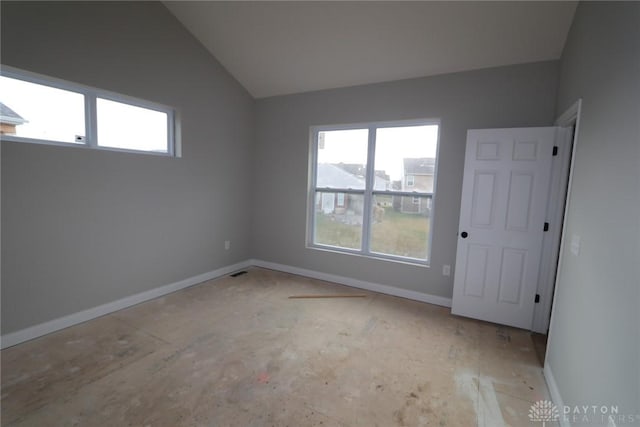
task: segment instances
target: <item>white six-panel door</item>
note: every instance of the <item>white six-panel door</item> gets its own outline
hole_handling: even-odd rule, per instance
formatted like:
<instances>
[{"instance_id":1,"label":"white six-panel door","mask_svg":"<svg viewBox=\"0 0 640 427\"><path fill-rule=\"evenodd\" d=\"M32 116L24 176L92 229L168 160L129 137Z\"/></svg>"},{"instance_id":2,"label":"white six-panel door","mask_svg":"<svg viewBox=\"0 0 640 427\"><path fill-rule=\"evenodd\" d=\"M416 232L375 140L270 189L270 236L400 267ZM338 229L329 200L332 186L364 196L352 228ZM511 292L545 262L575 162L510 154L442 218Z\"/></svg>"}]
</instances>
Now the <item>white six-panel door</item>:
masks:
<instances>
[{"instance_id":1,"label":"white six-panel door","mask_svg":"<svg viewBox=\"0 0 640 427\"><path fill-rule=\"evenodd\" d=\"M539 271L556 127L540 128L487 129L468 130L453 294L452 313L464 316L527 329L531 328Z\"/></svg>"}]
</instances>

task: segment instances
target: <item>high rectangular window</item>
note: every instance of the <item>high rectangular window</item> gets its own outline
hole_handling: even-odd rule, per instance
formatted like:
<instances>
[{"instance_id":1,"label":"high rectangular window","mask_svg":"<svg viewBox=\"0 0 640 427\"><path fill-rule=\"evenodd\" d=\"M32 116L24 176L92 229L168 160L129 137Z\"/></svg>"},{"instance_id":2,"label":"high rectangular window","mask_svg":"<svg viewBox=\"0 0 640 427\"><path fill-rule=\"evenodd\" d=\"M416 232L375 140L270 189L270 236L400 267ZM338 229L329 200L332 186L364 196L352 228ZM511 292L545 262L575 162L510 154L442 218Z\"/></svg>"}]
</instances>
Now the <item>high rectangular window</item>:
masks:
<instances>
[{"instance_id":1,"label":"high rectangular window","mask_svg":"<svg viewBox=\"0 0 640 427\"><path fill-rule=\"evenodd\" d=\"M439 124L433 121L382 123L336 127L313 127L311 187L309 213L308 246L370 256L426 264L429 260L435 186Z\"/></svg>"},{"instance_id":2,"label":"high rectangular window","mask_svg":"<svg viewBox=\"0 0 640 427\"><path fill-rule=\"evenodd\" d=\"M3 140L19 142L30 142L59 145L79 146L111 150L143 152L165 155L175 155L175 114L173 109L162 105L114 93L3 66L0 77L0 135Z\"/></svg>"},{"instance_id":3,"label":"high rectangular window","mask_svg":"<svg viewBox=\"0 0 640 427\"><path fill-rule=\"evenodd\" d=\"M169 114L163 111L159 111L97 97L97 146L166 153L168 149L168 127Z\"/></svg>"},{"instance_id":4,"label":"high rectangular window","mask_svg":"<svg viewBox=\"0 0 640 427\"><path fill-rule=\"evenodd\" d=\"M69 143L76 143L76 137L85 135L85 96L81 93L16 79L1 75L0 80L0 99L2 111L0 113L0 122L2 126L2 135L13 135L17 137Z\"/></svg>"}]
</instances>

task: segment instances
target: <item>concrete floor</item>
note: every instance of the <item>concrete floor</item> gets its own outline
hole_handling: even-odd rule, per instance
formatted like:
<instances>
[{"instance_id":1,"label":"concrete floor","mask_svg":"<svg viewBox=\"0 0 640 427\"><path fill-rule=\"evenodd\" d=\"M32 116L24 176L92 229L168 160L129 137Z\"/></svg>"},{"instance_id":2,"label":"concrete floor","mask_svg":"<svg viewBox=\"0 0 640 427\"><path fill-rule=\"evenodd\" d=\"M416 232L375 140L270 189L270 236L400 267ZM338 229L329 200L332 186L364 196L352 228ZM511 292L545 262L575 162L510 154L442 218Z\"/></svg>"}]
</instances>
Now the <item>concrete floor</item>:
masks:
<instances>
[{"instance_id":1,"label":"concrete floor","mask_svg":"<svg viewBox=\"0 0 640 427\"><path fill-rule=\"evenodd\" d=\"M243 276L217 279L2 351L1 425L20 426L385 426L531 426L528 416L531 403L549 396L529 332L450 315L446 308L368 292L292 275L255 268ZM291 294L366 293L366 298L318 299L287 299Z\"/></svg>"}]
</instances>

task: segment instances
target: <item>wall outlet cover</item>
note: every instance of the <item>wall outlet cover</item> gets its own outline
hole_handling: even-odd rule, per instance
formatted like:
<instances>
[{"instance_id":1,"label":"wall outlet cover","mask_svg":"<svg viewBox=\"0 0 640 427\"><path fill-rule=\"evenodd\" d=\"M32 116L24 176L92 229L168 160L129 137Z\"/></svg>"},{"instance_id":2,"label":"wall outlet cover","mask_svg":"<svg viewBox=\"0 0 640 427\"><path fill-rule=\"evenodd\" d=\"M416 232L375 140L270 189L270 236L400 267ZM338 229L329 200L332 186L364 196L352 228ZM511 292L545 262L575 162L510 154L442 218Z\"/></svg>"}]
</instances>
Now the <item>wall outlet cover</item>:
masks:
<instances>
[{"instance_id":1,"label":"wall outlet cover","mask_svg":"<svg viewBox=\"0 0 640 427\"><path fill-rule=\"evenodd\" d=\"M442 272L443 276L450 276L451 270L451 266L449 265L443 265Z\"/></svg>"}]
</instances>

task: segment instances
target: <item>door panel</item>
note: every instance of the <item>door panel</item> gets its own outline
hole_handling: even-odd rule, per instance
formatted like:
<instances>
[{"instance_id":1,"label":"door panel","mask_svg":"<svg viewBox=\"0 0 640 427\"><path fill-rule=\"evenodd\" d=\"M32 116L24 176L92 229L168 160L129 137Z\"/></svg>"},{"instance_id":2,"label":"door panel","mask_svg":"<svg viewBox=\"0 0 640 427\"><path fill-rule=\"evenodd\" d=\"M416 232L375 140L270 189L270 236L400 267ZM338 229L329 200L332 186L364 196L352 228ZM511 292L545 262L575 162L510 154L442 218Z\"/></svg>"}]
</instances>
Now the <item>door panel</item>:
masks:
<instances>
[{"instance_id":1,"label":"door panel","mask_svg":"<svg viewBox=\"0 0 640 427\"><path fill-rule=\"evenodd\" d=\"M469 233L465 239L459 233L453 297L452 313L527 329L531 327L542 245L543 233L548 197L552 155L556 129L552 127L542 128L468 130L459 231Z\"/></svg>"},{"instance_id":2,"label":"door panel","mask_svg":"<svg viewBox=\"0 0 640 427\"><path fill-rule=\"evenodd\" d=\"M484 291L486 283L486 275L487 263L489 255L489 247L477 245L469 245L467 250L468 256L468 261L466 266L464 288L465 289L464 293L466 296L470 296L482 298L484 295Z\"/></svg>"},{"instance_id":3,"label":"door panel","mask_svg":"<svg viewBox=\"0 0 640 427\"><path fill-rule=\"evenodd\" d=\"M520 296L524 282L524 269L526 258L526 251L518 249L504 248L502 251L501 270L499 286L499 302L504 303L518 304L520 301Z\"/></svg>"},{"instance_id":4,"label":"door panel","mask_svg":"<svg viewBox=\"0 0 640 427\"><path fill-rule=\"evenodd\" d=\"M534 177L531 173L512 172L510 177L508 194L508 198L506 216L506 226L507 230L516 231L528 231L529 227L529 220Z\"/></svg>"},{"instance_id":5,"label":"door panel","mask_svg":"<svg viewBox=\"0 0 640 427\"><path fill-rule=\"evenodd\" d=\"M493 212L495 189L496 174L491 171L475 171L473 195L471 219L473 225L476 227L491 228L493 221Z\"/></svg>"}]
</instances>

